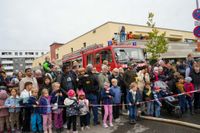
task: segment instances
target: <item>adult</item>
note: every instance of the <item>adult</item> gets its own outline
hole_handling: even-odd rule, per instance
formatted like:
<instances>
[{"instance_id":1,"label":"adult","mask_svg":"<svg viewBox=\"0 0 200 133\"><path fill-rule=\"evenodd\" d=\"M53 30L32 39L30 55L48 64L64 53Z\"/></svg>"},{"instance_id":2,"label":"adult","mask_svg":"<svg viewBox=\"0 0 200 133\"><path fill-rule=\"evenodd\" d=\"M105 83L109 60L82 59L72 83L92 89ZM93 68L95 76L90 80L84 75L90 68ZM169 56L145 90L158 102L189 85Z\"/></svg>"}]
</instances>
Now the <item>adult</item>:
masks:
<instances>
[{"instance_id":1,"label":"adult","mask_svg":"<svg viewBox=\"0 0 200 133\"><path fill-rule=\"evenodd\" d=\"M104 83L106 82L109 82L108 75L108 66L104 65L102 65L102 70L98 77L99 88L101 91L104 87Z\"/></svg>"},{"instance_id":2,"label":"adult","mask_svg":"<svg viewBox=\"0 0 200 133\"><path fill-rule=\"evenodd\" d=\"M63 73L61 77L61 82L60 80L61 88L66 92L68 92L68 90L72 89L76 91L77 84L75 83L77 83L76 79L72 73L71 72L70 65L68 64L64 65L63 65L62 69Z\"/></svg>"},{"instance_id":3,"label":"adult","mask_svg":"<svg viewBox=\"0 0 200 133\"><path fill-rule=\"evenodd\" d=\"M126 39L126 37L125 26L122 26L120 32L120 42L124 42Z\"/></svg>"},{"instance_id":4,"label":"adult","mask_svg":"<svg viewBox=\"0 0 200 133\"><path fill-rule=\"evenodd\" d=\"M193 70L191 72L190 77L192 78L192 82L194 85L194 89L196 90L200 90L200 68L199 64L194 64ZM200 108L200 92L198 91L199 92L195 92L194 95L194 111L197 112Z\"/></svg>"},{"instance_id":5,"label":"adult","mask_svg":"<svg viewBox=\"0 0 200 133\"><path fill-rule=\"evenodd\" d=\"M27 75L23 78L22 79L19 84L19 88L21 93L24 88L25 83L28 82L32 82L33 83L33 87L39 89L38 83L35 77L33 77L33 73L31 68L27 68L26 70L25 68L25 75Z\"/></svg>"},{"instance_id":6,"label":"adult","mask_svg":"<svg viewBox=\"0 0 200 133\"><path fill-rule=\"evenodd\" d=\"M96 75L92 72L93 68L93 65L92 64L88 64L88 65L86 69L86 74L79 79L79 89L83 89L84 93L85 91L86 97L89 101L92 106L91 107L91 108L93 112L94 117L93 118L94 125L98 125L100 122L98 120L98 107L96 106L98 103L98 94L99 96L98 90L99 90L98 88L99 84L98 86L98 81Z\"/></svg>"}]
</instances>

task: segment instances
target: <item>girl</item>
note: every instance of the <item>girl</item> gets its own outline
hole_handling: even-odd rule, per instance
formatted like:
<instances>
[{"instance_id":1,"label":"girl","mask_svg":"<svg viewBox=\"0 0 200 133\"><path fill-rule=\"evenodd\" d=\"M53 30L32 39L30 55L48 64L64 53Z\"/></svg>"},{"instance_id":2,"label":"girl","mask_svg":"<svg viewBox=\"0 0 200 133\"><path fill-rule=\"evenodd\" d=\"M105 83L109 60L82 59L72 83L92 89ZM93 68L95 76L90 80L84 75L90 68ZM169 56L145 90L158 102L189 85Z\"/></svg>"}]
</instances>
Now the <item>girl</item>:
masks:
<instances>
[{"instance_id":1,"label":"girl","mask_svg":"<svg viewBox=\"0 0 200 133\"><path fill-rule=\"evenodd\" d=\"M64 105L66 105L66 113L68 120L67 124L68 132L69 133L71 129L71 125L73 125L73 133L77 133L77 122L76 124L77 117L79 113L80 105L79 107L78 102L75 96L75 91L71 89L67 92L68 98L67 97L64 101Z\"/></svg>"},{"instance_id":2,"label":"girl","mask_svg":"<svg viewBox=\"0 0 200 133\"><path fill-rule=\"evenodd\" d=\"M19 117L20 107L19 109L20 103L19 104L20 100L20 99L17 95L17 88L12 88L11 91L11 95L5 102L5 106L10 108L8 109L10 110L8 110L10 114L11 129L13 133L14 131L15 133L15 129L14 125L16 124L18 132L20 128L19 125Z\"/></svg>"},{"instance_id":3,"label":"girl","mask_svg":"<svg viewBox=\"0 0 200 133\"><path fill-rule=\"evenodd\" d=\"M136 118L137 112L136 114L137 110L137 105L139 105L139 103L141 100L141 95L136 82L134 82L130 84L130 89L127 95L127 103L129 106L129 114L130 124L135 124L136 122Z\"/></svg>"},{"instance_id":4,"label":"girl","mask_svg":"<svg viewBox=\"0 0 200 133\"><path fill-rule=\"evenodd\" d=\"M44 77L44 81L43 88L49 89L48 90L49 94L53 93L52 92L52 88L51 79L49 76L45 76L47 77Z\"/></svg>"},{"instance_id":5,"label":"girl","mask_svg":"<svg viewBox=\"0 0 200 133\"><path fill-rule=\"evenodd\" d=\"M50 99L49 94L47 89L43 89L42 91L42 95L39 101L39 105L41 106L41 110L40 113L42 114L43 122L43 127L44 133L52 133L52 116L51 111L52 113L51 108Z\"/></svg>"},{"instance_id":6,"label":"girl","mask_svg":"<svg viewBox=\"0 0 200 133\"><path fill-rule=\"evenodd\" d=\"M6 125L8 133L10 133L11 132L9 122L9 113L7 108L4 108L0 109L0 133L4 133L5 130L4 125L6 122ZM6 91L4 90L0 90L0 106L3 107L4 107L5 102L8 97L8 95Z\"/></svg>"},{"instance_id":7,"label":"girl","mask_svg":"<svg viewBox=\"0 0 200 133\"><path fill-rule=\"evenodd\" d=\"M83 90L79 90L81 91L78 91L78 100L79 106L83 107L80 109L80 124L82 132L84 129L84 125L86 129L89 129L88 123L89 124L88 118L89 112L89 101L85 98L85 94Z\"/></svg>"},{"instance_id":8,"label":"girl","mask_svg":"<svg viewBox=\"0 0 200 133\"><path fill-rule=\"evenodd\" d=\"M64 101L64 97L60 87L60 83L56 82L55 81L52 85L53 90L51 96L51 105L52 103L54 107L52 108L53 112L54 127L55 127L57 132L60 133L63 126L63 108L60 106L63 106Z\"/></svg>"},{"instance_id":9,"label":"girl","mask_svg":"<svg viewBox=\"0 0 200 133\"><path fill-rule=\"evenodd\" d=\"M105 82L104 84L104 88L101 93L102 101L102 102L104 106L104 111L105 113L104 114L103 125L106 129L108 127L107 122L106 122L109 115L110 128L111 127L113 127L112 120L113 117L111 116L113 115L112 112L112 107L114 94L112 90L110 88L110 84L109 82Z\"/></svg>"}]
</instances>

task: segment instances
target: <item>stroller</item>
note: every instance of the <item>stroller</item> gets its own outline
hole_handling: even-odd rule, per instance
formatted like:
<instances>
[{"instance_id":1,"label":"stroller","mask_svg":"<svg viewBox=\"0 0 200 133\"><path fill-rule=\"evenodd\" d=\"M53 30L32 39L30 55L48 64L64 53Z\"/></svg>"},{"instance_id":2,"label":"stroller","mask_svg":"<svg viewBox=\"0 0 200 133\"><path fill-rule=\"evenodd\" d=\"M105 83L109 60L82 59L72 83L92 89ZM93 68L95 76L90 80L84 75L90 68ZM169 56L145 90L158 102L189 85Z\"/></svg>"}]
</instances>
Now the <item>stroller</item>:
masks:
<instances>
[{"instance_id":1,"label":"stroller","mask_svg":"<svg viewBox=\"0 0 200 133\"><path fill-rule=\"evenodd\" d=\"M161 107L165 110L170 114L173 113L179 118L183 117L182 116L181 109L179 105L179 102L177 97L173 97L172 95L173 95L172 91L170 91L170 89L166 83L162 81L157 81L154 83L154 87L158 87L162 90L160 92L163 98L162 102L161 100L163 106Z\"/></svg>"}]
</instances>

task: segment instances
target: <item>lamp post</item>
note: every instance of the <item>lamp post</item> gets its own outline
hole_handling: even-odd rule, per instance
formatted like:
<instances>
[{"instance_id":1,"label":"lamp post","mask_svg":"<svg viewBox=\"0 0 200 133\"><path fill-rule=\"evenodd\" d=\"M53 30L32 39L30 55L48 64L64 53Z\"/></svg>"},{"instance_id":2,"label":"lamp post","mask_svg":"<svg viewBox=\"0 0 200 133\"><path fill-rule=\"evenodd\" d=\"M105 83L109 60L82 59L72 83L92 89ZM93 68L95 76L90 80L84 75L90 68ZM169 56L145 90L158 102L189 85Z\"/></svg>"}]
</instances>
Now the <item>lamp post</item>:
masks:
<instances>
[{"instance_id":1,"label":"lamp post","mask_svg":"<svg viewBox=\"0 0 200 133\"><path fill-rule=\"evenodd\" d=\"M197 0L196 1L197 10L199 7L199 1Z\"/></svg>"}]
</instances>

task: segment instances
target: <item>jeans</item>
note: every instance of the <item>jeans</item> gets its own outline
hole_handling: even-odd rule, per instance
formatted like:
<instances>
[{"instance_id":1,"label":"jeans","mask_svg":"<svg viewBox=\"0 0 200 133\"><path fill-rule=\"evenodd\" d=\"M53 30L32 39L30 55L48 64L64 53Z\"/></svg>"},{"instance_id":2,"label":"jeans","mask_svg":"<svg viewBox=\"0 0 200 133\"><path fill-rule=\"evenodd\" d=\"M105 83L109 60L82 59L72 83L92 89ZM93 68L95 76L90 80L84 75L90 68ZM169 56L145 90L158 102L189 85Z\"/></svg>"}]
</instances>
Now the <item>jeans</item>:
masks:
<instances>
[{"instance_id":1,"label":"jeans","mask_svg":"<svg viewBox=\"0 0 200 133\"><path fill-rule=\"evenodd\" d=\"M38 131L41 132L42 132L42 119L39 113L32 113L31 118L31 122L32 132L37 132L37 128L38 128Z\"/></svg>"},{"instance_id":2,"label":"jeans","mask_svg":"<svg viewBox=\"0 0 200 133\"><path fill-rule=\"evenodd\" d=\"M136 118L136 106L132 105L128 107L129 111L129 119L131 120L135 120Z\"/></svg>"},{"instance_id":3,"label":"jeans","mask_svg":"<svg viewBox=\"0 0 200 133\"><path fill-rule=\"evenodd\" d=\"M97 96L93 94L88 94L87 97L88 101L89 99L90 104L95 105L91 107L94 117L93 121L95 125L98 123L98 106L95 106L99 104L98 103Z\"/></svg>"},{"instance_id":4,"label":"jeans","mask_svg":"<svg viewBox=\"0 0 200 133\"><path fill-rule=\"evenodd\" d=\"M181 108L182 113L184 113L186 108L186 100L185 95L181 95L180 97L179 95L179 105Z\"/></svg>"},{"instance_id":5,"label":"jeans","mask_svg":"<svg viewBox=\"0 0 200 133\"><path fill-rule=\"evenodd\" d=\"M194 109L197 110L195 109L200 109L200 92L195 92L194 95Z\"/></svg>"},{"instance_id":6,"label":"jeans","mask_svg":"<svg viewBox=\"0 0 200 133\"><path fill-rule=\"evenodd\" d=\"M149 115L153 116L154 110L153 102L147 102L147 115Z\"/></svg>"},{"instance_id":7,"label":"jeans","mask_svg":"<svg viewBox=\"0 0 200 133\"><path fill-rule=\"evenodd\" d=\"M161 109L160 105L156 104L155 105L155 117L160 117L160 111Z\"/></svg>"},{"instance_id":8,"label":"jeans","mask_svg":"<svg viewBox=\"0 0 200 133\"><path fill-rule=\"evenodd\" d=\"M22 128L23 126L22 131L26 132L30 132L30 124L31 116L31 112L29 108L24 108L23 111L23 119Z\"/></svg>"},{"instance_id":9,"label":"jeans","mask_svg":"<svg viewBox=\"0 0 200 133\"><path fill-rule=\"evenodd\" d=\"M190 112L192 113L192 98L190 96L186 96L186 100L188 105L189 105Z\"/></svg>"},{"instance_id":10,"label":"jeans","mask_svg":"<svg viewBox=\"0 0 200 133\"><path fill-rule=\"evenodd\" d=\"M106 122L109 115L109 122L112 123L112 105L104 105L104 112L105 110L104 115L103 123L106 124Z\"/></svg>"}]
</instances>

